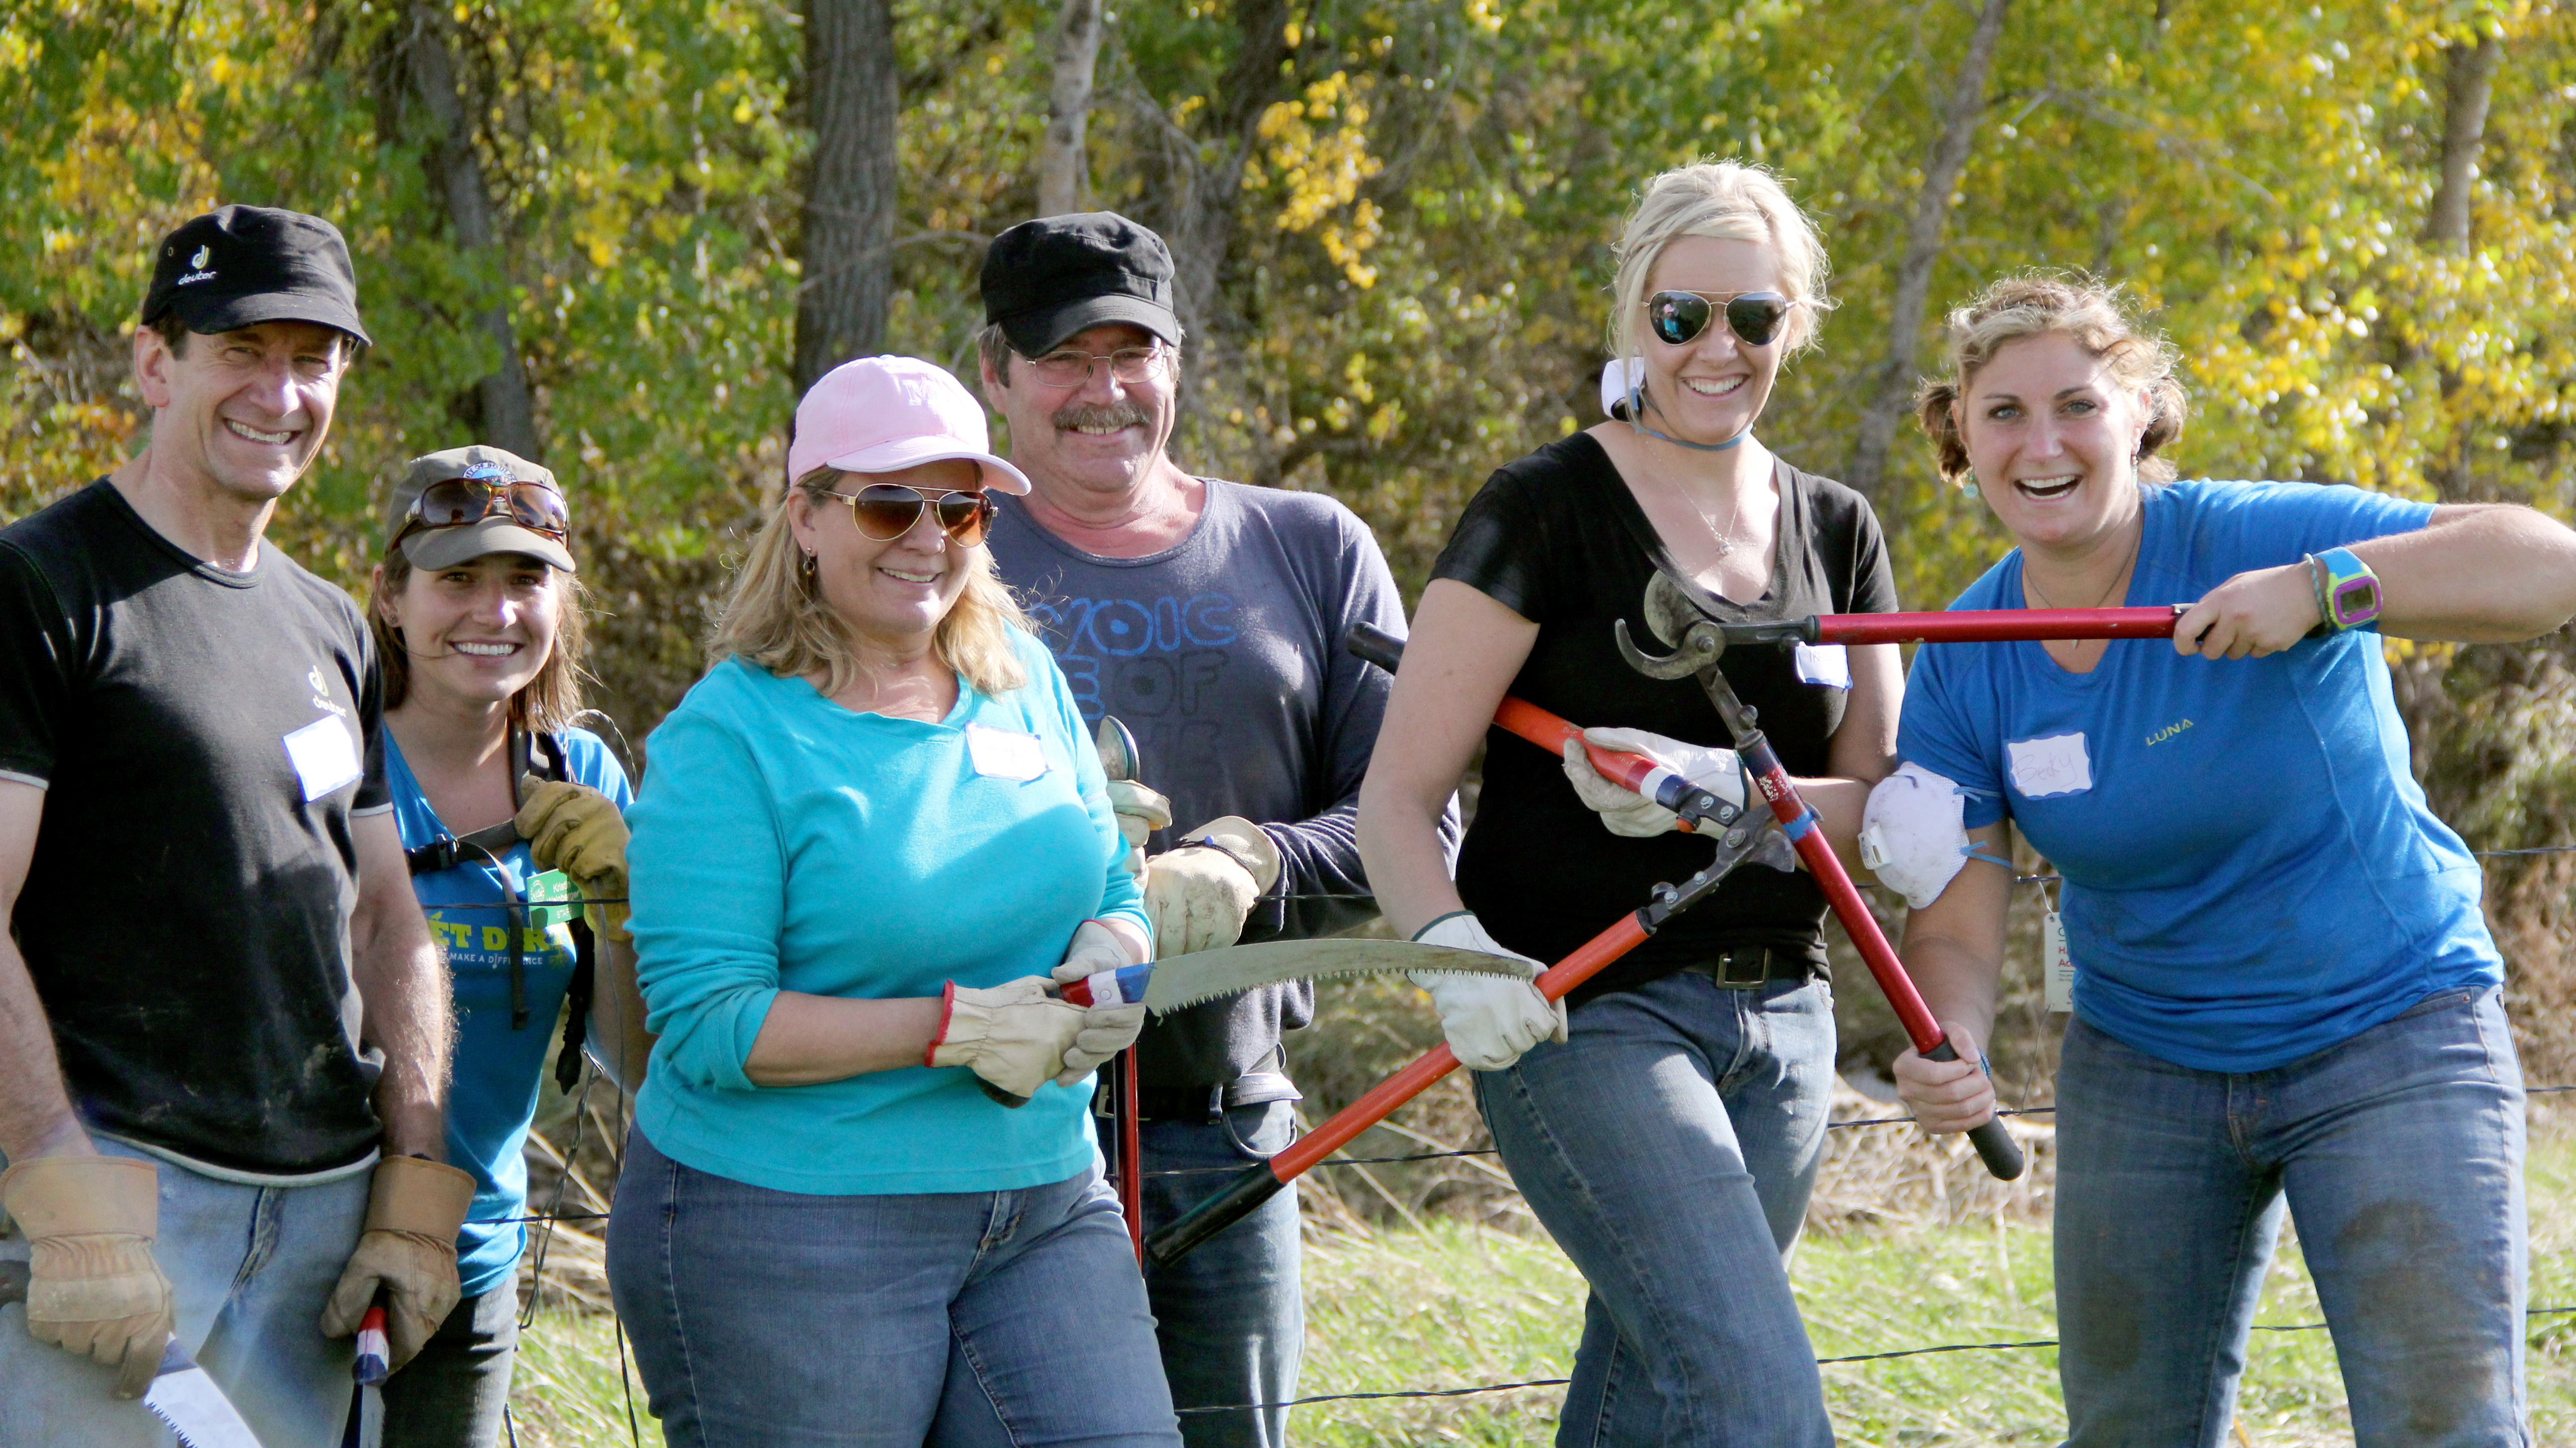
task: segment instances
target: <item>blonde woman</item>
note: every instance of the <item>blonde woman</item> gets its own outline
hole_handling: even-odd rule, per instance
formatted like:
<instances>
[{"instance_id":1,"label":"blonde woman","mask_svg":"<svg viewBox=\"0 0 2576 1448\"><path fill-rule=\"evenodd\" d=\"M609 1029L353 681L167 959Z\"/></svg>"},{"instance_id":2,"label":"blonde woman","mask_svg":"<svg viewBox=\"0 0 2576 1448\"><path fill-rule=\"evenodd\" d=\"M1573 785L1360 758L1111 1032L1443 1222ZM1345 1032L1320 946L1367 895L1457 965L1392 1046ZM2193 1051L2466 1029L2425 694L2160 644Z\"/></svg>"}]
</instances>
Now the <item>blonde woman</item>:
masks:
<instances>
[{"instance_id":1,"label":"blonde woman","mask_svg":"<svg viewBox=\"0 0 2576 1448\"><path fill-rule=\"evenodd\" d=\"M1740 803L1743 779L1723 725L1693 681L1651 681L1621 663L1612 621L1646 639L1643 593L1661 570L1727 621L1894 608L1878 523L1860 496L1776 458L1751 433L1787 356L1814 338L1826 260L1812 227L1769 173L1745 165L1704 163L1650 181L1620 243L1611 336L1624 381L1611 392L1625 414L1500 469L1466 509L1424 593L1360 801L1359 842L1370 880L1391 923L1419 939L1551 962L1708 861L1708 846L1673 833L1675 818L1597 776L1577 749L1558 760L1487 726L1506 692L1590 725L1596 741L1649 753ZM1554 1010L1526 983L1461 976L1426 982L1515 1181L1593 1288L1557 1441L1565 1445L1816 1445L1832 1441L1816 1368L1784 1270L1822 1149L1836 1040L1820 930L1826 904L1810 878L1751 867ZM1899 683L1892 648L1730 653L1724 670L1848 856L1870 785L1890 767ZM1482 795L1452 880L1435 835L1442 807L1479 743L1487 744Z\"/></svg>"},{"instance_id":2,"label":"blonde woman","mask_svg":"<svg viewBox=\"0 0 2576 1448\"><path fill-rule=\"evenodd\" d=\"M1146 960L1149 936L1100 770L1065 681L993 576L983 541L994 511L987 489L1026 491L1025 478L989 451L981 408L947 372L913 359L877 356L836 368L799 404L788 494L755 543L715 635L716 665L652 736L630 854L640 981L658 1034L610 1228L611 1284L668 1441L685 1445L979 1443L1179 1444L1130 1237L1101 1175L1087 1110L1095 1067L1135 1038L1141 1007L1077 1008L1051 996L1051 980Z\"/></svg>"},{"instance_id":3,"label":"blonde woman","mask_svg":"<svg viewBox=\"0 0 2576 1448\"><path fill-rule=\"evenodd\" d=\"M1967 481L2018 545L1952 605L1972 609L2189 603L2172 640L1926 645L1915 660L1903 707L1904 771L1954 798L1935 847L2006 856L2007 819L2063 873L2066 940L2078 971L2057 1085L2056 1281L2070 1445L2218 1445L2228 1440L2250 1321L2287 1204L2343 1366L2357 1445L2525 1445L2523 1089L2473 856L2426 804L2391 693L2380 638L2515 641L2560 627L2576 609L2576 533L2526 507L2434 505L2340 485L2169 479L2186 407L2170 345L2136 328L2104 285L2035 275L2002 280L1949 317L1949 377L1925 388L1919 414L1946 477ZM1967 1060L1992 1029L2010 886L2006 871L1972 863L1912 888L1905 963ZM1986 1121L1996 1101L1982 1072L1908 1054L1895 1063L1900 1089L1928 1130L1961 1131Z\"/></svg>"}]
</instances>

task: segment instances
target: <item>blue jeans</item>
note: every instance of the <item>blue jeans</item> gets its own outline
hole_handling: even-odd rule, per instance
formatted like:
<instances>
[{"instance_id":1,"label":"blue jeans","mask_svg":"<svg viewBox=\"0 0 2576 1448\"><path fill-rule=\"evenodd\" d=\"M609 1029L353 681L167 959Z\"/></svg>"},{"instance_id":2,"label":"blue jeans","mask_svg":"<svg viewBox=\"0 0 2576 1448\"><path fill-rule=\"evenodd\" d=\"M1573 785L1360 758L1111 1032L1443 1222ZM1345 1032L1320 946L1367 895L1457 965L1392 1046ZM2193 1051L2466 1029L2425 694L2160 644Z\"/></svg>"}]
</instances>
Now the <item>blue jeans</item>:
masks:
<instances>
[{"instance_id":1,"label":"blue jeans","mask_svg":"<svg viewBox=\"0 0 2576 1448\"><path fill-rule=\"evenodd\" d=\"M2528 1447L2523 1358L2525 1291L2523 1083L2497 990L2439 991L2394 1019L2279 1069L2237 1074L2192 1070L2134 1050L2078 1019L2069 1025L2059 1073L2055 1261L2061 1335L2060 1371L2073 1448L2217 1446L2228 1438L2248 1330L2287 1201L2335 1343L2358 1448Z\"/></svg>"},{"instance_id":2,"label":"blue jeans","mask_svg":"<svg viewBox=\"0 0 2576 1448\"><path fill-rule=\"evenodd\" d=\"M1569 1042L1539 1044L1508 1070L1474 1075L1477 1098L1506 1164L1531 1207L1590 1284L1584 1328L1556 1440L1560 1448L1718 1448L1808 1448L1833 1442L1817 1370L1785 1269L1822 1153L1836 1050L1830 988L1818 980L1735 991L1698 974L1678 974L1594 999L1572 1012Z\"/></svg>"},{"instance_id":3,"label":"blue jeans","mask_svg":"<svg viewBox=\"0 0 2576 1448\"><path fill-rule=\"evenodd\" d=\"M1128 1231L1096 1169L1053 1184L1004 1192L839 1196L778 1192L699 1171L664 1156L635 1131L609 1224L608 1262L612 1291L666 1441L674 1445L867 1445L871 1448L1177 1447L1179 1440Z\"/></svg>"},{"instance_id":4,"label":"blue jeans","mask_svg":"<svg viewBox=\"0 0 2576 1448\"><path fill-rule=\"evenodd\" d=\"M102 1153L153 1161L158 1169L159 1217L153 1256L174 1289L176 1337L225 1392L265 1448L338 1448L352 1393L353 1338L324 1339L317 1320L357 1241L368 1202L370 1172L305 1186L249 1185L204 1176L101 1137ZM115 1372L30 1337L22 1304L0 1308L0 1448L159 1448L175 1438L140 1402L111 1396ZM29 1243L15 1233L0 1241L0 1259L26 1260Z\"/></svg>"},{"instance_id":5,"label":"blue jeans","mask_svg":"<svg viewBox=\"0 0 2576 1448\"><path fill-rule=\"evenodd\" d=\"M1146 1280L1164 1367L1178 1408L1283 1401L1294 1396L1304 1327L1299 1275L1300 1219L1294 1184L1178 1262L1149 1269ZM1144 1177L1143 1214L1149 1230L1169 1222L1232 1182L1234 1172L1287 1146L1294 1136L1293 1104L1282 1101L1231 1110L1225 1123L1161 1120L1144 1122L1140 1138L1145 1171L1225 1167L1184 1176ZM1265 1412L1184 1413L1179 1421L1187 1448L1285 1448L1288 1409Z\"/></svg>"},{"instance_id":6,"label":"blue jeans","mask_svg":"<svg viewBox=\"0 0 2576 1448\"><path fill-rule=\"evenodd\" d=\"M517 1339L518 1294L514 1280L507 1280L482 1293L461 1299L421 1351L388 1379L383 1388L384 1427L380 1448L491 1448L502 1440Z\"/></svg>"}]
</instances>

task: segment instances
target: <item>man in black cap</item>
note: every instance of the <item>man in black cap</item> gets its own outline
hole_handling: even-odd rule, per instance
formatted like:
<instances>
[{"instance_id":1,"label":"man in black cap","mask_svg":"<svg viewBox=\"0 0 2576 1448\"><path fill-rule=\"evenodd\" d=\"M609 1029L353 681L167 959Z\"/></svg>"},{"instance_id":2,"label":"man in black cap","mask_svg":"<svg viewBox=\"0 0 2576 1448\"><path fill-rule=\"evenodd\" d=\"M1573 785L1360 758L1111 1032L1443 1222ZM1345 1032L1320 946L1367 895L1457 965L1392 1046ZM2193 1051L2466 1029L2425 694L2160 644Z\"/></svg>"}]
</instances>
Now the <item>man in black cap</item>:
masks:
<instances>
[{"instance_id":1,"label":"man in black cap","mask_svg":"<svg viewBox=\"0 0 2576 1448\"><path fill-rule=\"evenodd\" d=\"M1355 842L1356 798L1388 694L1389 677L1346 654L1339 641L1355 623L1404 632L1403 606L1372 534L1346 507L1327 497L1193 476L1169 459L1183 331L1173 310L1171 255L1155 233L1111 212L1027 221L996 238L983 265L982 383L1009 424L1010 458L1033 482L1028 496L1005 499L989 543L1004 577L1027 594L1087 718L1118 716L1136 735L1145 787L1111 784L1129 839L1153 850L1142 879L1162 958L1226 945L1328 934L1370 918L1366 891ZM1312 1018L1313 987L1297 983L1206 1004L1149 1025L1139 1043L1147 1229L1161 1226L1230 1181L1221 1170L1273 1154L1291 1140L1294 1091L1279 1037ZM1176 1407L1278 1402L1293 1396L1301 1333L1295 1193L1288 1191L1148 1282ZM1184 1438L1194 1447L1283 1444L1286 1410L1183 1416Z\"/></svg>"},{"instance_id":2,"label":"man in black cap","mask_svg":"<svg viewBox=\"0 0 2576 1448\"><path fill-rule=\"evenodd\" d=\"M173 1335L224 1388L267 1448L336 1445L349 1399L355 1311L326 1322L326 1303L384 1299L398 1357L434 1329L456 1297L455 1239L473 1179L441 1163L448 990L408 878L381 771L379 666L356 605L262 539L277 503L322 447L345 369L365 342L346 245L329 222L292 212L230 205L185 223L163 241L133 344L134 377L153 418L148 446L110 475L0 532L0 886L14 929L0 948L0 1205L15 1224L0 1254L32 1269L26 1302L0 1312L0 1446L162 1444L169 1436L138 1402Z\"/></svg>"}]
</instances>

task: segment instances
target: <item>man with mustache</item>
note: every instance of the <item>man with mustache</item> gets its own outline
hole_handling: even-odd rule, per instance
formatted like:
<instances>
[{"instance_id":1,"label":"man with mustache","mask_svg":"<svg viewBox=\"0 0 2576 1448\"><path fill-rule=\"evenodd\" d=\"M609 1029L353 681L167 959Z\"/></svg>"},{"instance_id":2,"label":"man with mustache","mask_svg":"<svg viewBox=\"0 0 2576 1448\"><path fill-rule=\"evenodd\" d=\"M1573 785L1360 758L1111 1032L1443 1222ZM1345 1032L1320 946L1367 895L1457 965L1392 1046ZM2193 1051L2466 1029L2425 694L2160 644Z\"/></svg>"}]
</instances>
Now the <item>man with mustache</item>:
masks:
<instances>
[{"instance_id":1,"label":"man with mustache","mask_svg":"<svg viewBox=\"0 0 2576 1448\"><path fill-rule=\"evenodd\" d=\"M443 1164L447 977L412 891L382 772L380 669L352 600L263 540L279 501L319 454L346 369L366 342L342 234L320 217L226 205L165 236L131 344L136 388L152 415L148 444L113 472L0 532L0 890L12 928L0 941L0 1215L0 1260L29 1267L27 1302L0 1309L0 1448L139 1448L171 1439L141 1402L172 1337L201 1363L267 1448L320 1448L340 1442L360 1315L383 1295L398 1366L446 1316L459 1294L454 1241L475 1188L470 1175Z\"/></svg>"},{"instance_id":2,"label":"man with mustache","mask_svg":"<svg viewBox=\"0 0 2576 1448\"><path fill-rule=\"evenodd\" d=\"M990 544L1004 578L1022 591L1089 719L1115 715L1136 734L1143 786L1111 786L1131 842L1154 852L1140 866L1160 958L1242 943L1330 934L1375 914L1366 895L1354 834L1357 794L1386 702L1390 677L1347 655L1340 639L1356 623L1403 633L1406 616L1383 557L1364 523L1334 499L1195 476L1171 461L1183 330L1173 310L1173 259L1158 235L1118 214L1098 212L1029 220L996 238L982 267L981 377L987 399L1008 420L1010 457L1034 485L1025 497L1003 499ZM1296 1099L1279 1036L1312 1018L1313 987L1302 982L1212 1002L1149 1024L1138 1044L1146 1229L1157 1228L1224 1186L1235 1169L1288 1145ZM1292 1397L1301 1338L1297 1210L1291 1190L1173 1266L1147 1272L1166 1371L1177 1408L1280 1402ZM1181 1421L1190 1448L1276 1448L1285 1441L1286 1411L1186 1414Z\"/></svg>"}]
</instances>

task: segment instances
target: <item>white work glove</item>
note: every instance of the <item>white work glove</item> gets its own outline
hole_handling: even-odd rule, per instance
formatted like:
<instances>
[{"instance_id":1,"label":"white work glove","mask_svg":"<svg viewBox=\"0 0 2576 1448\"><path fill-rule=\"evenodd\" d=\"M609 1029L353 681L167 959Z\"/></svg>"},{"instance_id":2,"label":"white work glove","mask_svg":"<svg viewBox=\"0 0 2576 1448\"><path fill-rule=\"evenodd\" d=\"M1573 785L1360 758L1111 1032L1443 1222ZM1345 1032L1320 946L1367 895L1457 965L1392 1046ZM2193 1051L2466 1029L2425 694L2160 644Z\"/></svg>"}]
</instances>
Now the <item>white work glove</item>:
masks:
<instances>
[{"instance_id":1,"label":"white work glove","mask_svg":"<svg viewBox=\"0 0 2576 1448\"><path fill-rule=\"evenodd\" d=\"M1249 911L1276 882L1282 869L1282 855L1263 829L1243 817L1225 815L1187 833L1183 843L1149 861L1143 880L1145 909L1153 926L1158 960L1236 944Z\"/></svg>"},{"instance_id":2,"label":"white work glove","mask_svg":"<svg viewBox=\"0 0 2576 1448\"><path fill-rule=\"evenodd\" d=\"M1458 911L1433 921L1412 937L1417 942L1480 952L1523 963L1528 975L1518 980L1500 976L1427 971L1408 972L1408 978L1431 994L1449 1045L1461 1064L1479 1072L1505 1069L1541 1040L1566 1041L1568 1025L1563 1001L1548 1001L1530 982L1544 969L1537 961L1504 948L1487 933L1472 912Z\"/></svg>"},{"instance_id":3,"label":"white work glove","mask_svg":"<svg viewBox=\"0 0 2576 1448\"><path fill-rule=\"evenodd\" d=\"M1146 1006L1138 1004L1092 1005L1085 1010L1084 1021L1063 1057L1064 1070L1056 1078L1059 1084L1071 1085L1135 1042L1146 1019ZM1051 974L1060 986L1135 964L1116 934L1098 920L1085 920L1076 930L1066 956Z\"/></svg>"},{"instance_id":4,"label":"white work glove","mask_svg":"<svg viewBox=\"0 0 2576 1448\"><path fill-rule=\"evenodd\" d=\"M1743 767L1733 750L1690 744L1638 729L1593 727L1584 730L1584 740L1604 748L1645 755L1739 809L1746 799ZM1580 745L1568 740L1563 750L1564 772L1583 803L1601 815L1606 828L1615 835L1634 838L1652 837L1676 829L1677 814L1599 774Z\"/></svg>"},{"instance_id":5,"label":"white work glove","mask_svg":"<svg viewBox=\"0 0 2576 1448\"><path fill-rule=\"evenodd\" d=\"M1127 866L1131 873L1141 877L1146 871L1145 844L1153 831L1170 827L1172 820L1168 798L1144 785L1130 780L1109 779L1106 783L1106 792L1118 825L1129 849Z\"/></svg>"},{"instance_id":6,"label":"white work glove","mask_svg":"<svg viewBox=\"0 0 2576 1448\"><path fill-rule=\"evenodd\" d=\"M1024 1105L1050 1079L1068 1084L1083 1073L1066 1071L1076 1040L1087 1024L1088 1010L1050 994L1050 978L1029 975L991 988L971 988L949 981L943 994L942 1019L925 1052L924 1064L933 1067L966 1067L974 1072L1006 1106Z\"/></svg>"}]
</instances>

